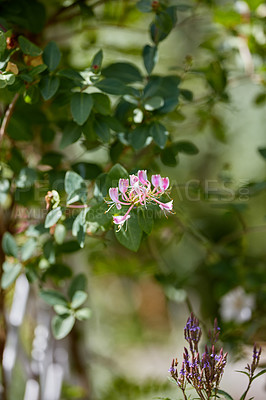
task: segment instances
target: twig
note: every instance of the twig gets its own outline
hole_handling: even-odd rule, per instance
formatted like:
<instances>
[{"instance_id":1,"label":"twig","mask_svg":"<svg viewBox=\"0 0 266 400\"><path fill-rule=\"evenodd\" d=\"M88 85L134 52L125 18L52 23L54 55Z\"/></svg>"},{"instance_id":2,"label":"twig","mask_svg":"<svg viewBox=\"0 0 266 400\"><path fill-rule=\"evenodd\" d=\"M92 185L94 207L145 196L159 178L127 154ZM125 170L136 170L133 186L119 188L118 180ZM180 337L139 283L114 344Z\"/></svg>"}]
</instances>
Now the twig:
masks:
<instances>
[{"instance_id":1,"label":"twig","mask_svg":"<svg viewBox=\"0 0 266 400\"><path fill-rule=\"evenodd\" d=\"M16 93L12 101L9 105L6 111L1 125L0 132L0 142L1 142L5 133L11 117L13 113L15 105L19 97L19 95L20 94Z\"/></svg>"}]
</instances>

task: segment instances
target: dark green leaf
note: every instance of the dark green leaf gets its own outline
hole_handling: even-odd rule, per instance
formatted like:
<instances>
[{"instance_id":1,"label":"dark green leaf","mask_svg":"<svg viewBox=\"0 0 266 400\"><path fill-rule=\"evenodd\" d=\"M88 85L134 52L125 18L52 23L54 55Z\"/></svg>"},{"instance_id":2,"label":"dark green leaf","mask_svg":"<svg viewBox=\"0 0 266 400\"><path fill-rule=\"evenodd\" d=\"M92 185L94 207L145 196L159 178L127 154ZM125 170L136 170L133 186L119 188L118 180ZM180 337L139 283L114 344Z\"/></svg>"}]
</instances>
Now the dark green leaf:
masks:
<instances>
[{"instance_id":1,"label":"dark green leaf","mask_svg":"<svg viewBox=\"0 0 266 400\"><path fill-rule=\"evenodd\" d=\"M107 175L106 184L108 190L110 188L108 187L113 187L117 186L120 178L124 178L124 179L128 178L128 173L125 168L121 165L119 164L115 164L108 173Z\"/></svg>"},{"instance_id":2,"label":"dark green leaf","mask_svg":"<svg viewBox=\"0 0 266 400\"><path fill-rule=\"evenodd\" d=\"M72 169L76 172L84 179L88 180L92 180L96 179L98 175L102 173L102 169L99 165L85 162L80 162L72 165Z\"/></svg>"},{"instance_id":3,"label":"dark green leaf","mask_svg":"<svg viewBox=\"0 0 266 400\"><path fill-rule=\"evenodd\" d=\"M58 304L62 305L67 306L68 303L66 299L61 293L51 289L46 289L48 290L41 290L40 293L40 297L48 304L53 306Z\"/></svg>"},{"instance_id":4,"label":"dark green leaf","mask_svg":"<svg viewBox=\"0 0 266 400\"><path fill-rule=\"evenodd\" d=\"M59 340L62 339L67 336L74 326L75 320L74 316L70 315L71 316L65 315L67 316L57 316L53 317L52 322L52 331L55 338Z\"/></svg>"},{"instance_id":5,"label":"dark green leaf","mask_svg":"<svg viewBox=\"0 0 266 400\"><path fill-rule=\"evenodd\" d=\"M223 395L226 400L233 400L233 398L226 392L220 389L217 390L218 394L219 394Z\"/></svg>"},{"instance_id":6,"label":"dark green leaf","mask_svg":"<svg viewBox=\"0 0 266 400\"><path fill-rule=\"evenodd\" d=\"M266 159L266 148L258 148L258 151L261 156L265 159Z\"/></svg>"},{"instance_id":7,"label":"dark green leaf","mask_svg":"<svg viewBox=\"0 0 266 400\"><path fill-rule=\"evenodd\" d=\"M140 227L146 234L150 234L152 230L154 221L153 218L153 213L151 209L144 209L142 208L138 210L138 223Z\"/></svg>"},{"instance_id":8,"label":"dark green leaf","mask_svg":"<svg viewBox=\"0 0 266 400\"><path fill-rule=\"evenodd\" d=\"M100 71L102 64L103 57L103 53L102 50L99 50L95 55L92 61L91 65L91 69L96 73Z\"/></svg>"},{"instance_id":9,"label":"dark green leaf","mask_svg":"<svg viewBox=\"0 0 266 400\"><path fill-rule=\"evenodd\" d=\"M199 151L197 147L192 143L187 141L181 141L174 143L173 147L174 151L178 153L179 152L184 153L188 155L194 155L199 153Z\"/></svg>"},{"instance_id":10,"label":"dark green leaf","mask_svg":"<svg viewBox=\"0 0 266 400\"><path fill-rule=\"evenodd\" d=\"M61 55L60 51L57 45L54 41L52 41L48 43L43 52L43 59L44 63L49 67L47 68L51 71L54 71L60 63Z\"/></svg>"},{"instance_id":11,"label":"dark green leaf","mask_svg":"<svg viewBox=\"0 0 266 400\"><path fill-rule=\"evenodd\" d=\"M58 254L65 253L72 253L77 251L80 250L80 246L78 242L75 240L68 240L70 241L66 241L62 244L57 246L56 250Z\"/></svg>"},{"instance_id":12,"label":"dark green leaf","mask_svg":"<svg viewBox=\"0 0 266 400\"><path fill-rule=\"evenodd\" d=\"M42 50L36 45L23 36L19 36L18 41L22 52L27 55L34 57L38 56L42 54Z\"/></svg>"},{"instance_id":13,"label":"dark green leaf","mask_svg":"<svg viewBox=\"0 0 266 400\"><path fill-rule=\"evenodd\" d=\"M72 80L78 83L81 83L83 81L83 77L76 71L72 69L64 69L57 72L57 76L58 76Z\"/></svg>"},{"instance_id":14,"label":"dark green leaf","mask_svg":"<svg viewBox=\"0 0 266 400\"><path fill-rule=\"evenodd\" d=\"M71 300L76 291L86 291L87 285L87 279L85 275L83 274L79 274L75 276L71 282L71 283L68 290L68 294L70 298Z\"/></svg>"},{"instance_id":15,"label":"dark green leaf","mask_svg":"<svg viewBox=\"0 0 266 400\"><path fill-rule=\"evenodd\" d=\"M95 111L103 115L109 115L111 112L111 105L109 97L101 93L92 93L93 100L94 104Z\"/></svg>"},{"instance_id":16,"label":"dark green leaf","mask_svg":"<svg viewBox=\"0 0 266 400\"><path fill-rule=\"evenodd\" d=\"M177 155L176 153L171 146L167 146L161 153L160 155L162 163L167 166L174 167L177 165Z\"/></svg>"},{"instance_id":17,"label":"dark green leaf","mask_svg":"<svg viewBox=\"0 0 266 400\"><path fill-rule=\"evenodd\" d=\"M121 80L113 78L106 78L96 83L95 86L102 91L108 93L108 94L119 95L123 95L127 93L128 93L128 89L124 83Z\"/></svg>"},{"instance_id":18,"label":"dark green leaf","mask_svg":"<svg viewBox=\"0 0 266 400\"><path fill-rule=\"evenodd\" d=\"M140 125L131 132L129 136L129 142L135 150L139 150L143 148L145 146L147 139L148 138L150 134L149 130L149 126L144 125Z\"/></svg>"},{"instance_id":19,"label":"dark green leaf","mask_svg":"<svg viewBox=\"0 0 266 400\"><path fill-rule=\"evenodd\" d=\"M8 256L18 257L18 247L14 238L9 232L5 232L3 236L2 242L2 246L4 253Z\"/></svg>"},{"instance_id":20,"label":"dark green leaf","mask_svg":"<svg viewBox=\"0 0 266 400\"><path fill-rule=\"evenodd\" d=\"M168 133L163 125L158 122L154 122L154 123L150 125L150 131L149 129L150 134L153 138L154 142L161 148L163 149L165 146L167 139Z\"/></svg>"},{"instance_id":21,"label":"dark green leaf","mask_svg":"<svg viewBox=\"0 0 266 400\"><path fill-rule=\"evenodd\" d=\"M1 280L1 285L2 289L7 289L15 280L19 274L22 268L22 265L18 263L14 264L6 261L6 262L3 263L3 272Z\"/></svg>"},{"instance_id":22,"label":"dark green leaf","mask_svg":"<svg viewBox=\"0 0 266 400\"><path fill-rule=\"evenodd\" d=\"M62 212L61 207L57 207L49 212L46 217L45 222L45 228L49 228L56 224L58 221L62 216Z\"/></svg>"},{"instance_id":23,"label":"dark green leaf","mask_svg":"<svg viewBox=\"0 0 266 400\"><path fill-rule=\"evenodd\" d=\"M180 94L182 95L184 99L188 101L192 101L193 99L193 92L189 90L185 89L180 89Z\"/></svg>"},{"instance_id":24,"label":"dark green leaf","mask_svg":"<svg viewBox=\"0 0 266 400\"><path fill-rule=\"evenodd\" d=\"M40 74L46 70L47 68L48 67L44 64L39 64L41 65L38 65L32 68L30 72L29 70L29 74L31 77L35 77L35 76Z\"/></svg>"},{"instance_id":25,"label":"dark green leaf","mask_svg":"<svg viewBox=\"0 0 266 400\"><path fill-rule=\"evenodd\" d=\"M157 46L153 46L147 45L143 47L143 58L145 67L148 74L150 75L157 61L158 57L158 55Z\"/></svg>"},{"instance_id":26,"label":"dark green leaf","mask_svg":"<svg viewBox=\"0 0 266 400\"><path fill-rule=\"evenodd\" d=\"M93 99L91 95L87 93L76 93L72 96L71 101L71 111L74 121L79 125L83 125L87 120L89 116L93 106Z\"/></svg>"},{"instance_id":27,"label":"dark green leaf","mask_svg":"<svg viewBox=\"0 0 266 400\"><path fill-rule=\"evenodd\" d=\"M142 230L139 225L138 222L138 218L136 214L132 213L131 217L129 219L119 231L115 230L115 235L118 241L125 247L135 252L138 250L141 242L142 234ZM114 225L114 229L118 229L116 225Z\"/></svg>"},{"instance_id":28,"label":"dark green leaf","mask_svg":"<svg viewBox=\"0 0 266 400\"><path fill-rule=\"evenodd\" d=\"M155 21L155 25L159 31L160 31L164 34L168 35L172 29L173 27L173 22L171 16L166 12L160 12L160 13L156 15Z\"/></svg>"},{"instance_id":29,"label":"dark green leaf","mask_svg":"<svg viewBox=\"0 0 266 400\"><path fill-rule=\"evenodd\" d=\"M96 204L96 205L90 208L87 214L87 221L89 222L96 223L100 226L107 227L111 226L112 216L110 213L107 213L108 207L108 205L104 202L102 203Z\"/></svg>"},{"instance_id":30,"label":"dark green leaf","mask_svg":"<svg viewBox=\"0 0 266 400\"><path fill-rule=\"evenodd\" d=\"M40 162L40 164L45 165L49 165L53 167L55 167L59 165L60 164L63 157L63 154L53 151L52 151L44 154Z\"/></svg>"},{"instance_id":31,"label":"dark green leaf","mask_svg":"<svg viewBox=\"0 0 266 400\"><path fill-rule=\"evenodd\" d=\"M0 32L0 57L1 59L2 55L6 49L6 39L4 34L1 30Z\"/></svg>"},{"instance_id":32,"label":"dark green leaf","mask_svg":"<svg viewBox=\"0 0 266 400\"><path fill-rule=\"evenodd\" d=\"M46 76L42 78L39 85L41 93L43 97L46 101L53 97L59 88L60 82L59 78L55 76Z\"/></svg>"},{"instance_id":33,"label":"dark green leaf","mask_svg":"<svg viewBox=\"0 0 266 400\"><path fill-rule=\"evenodd\" d=\"M110 138L110 131L109 127L102 119L98 118L99 119L95 119L93 125L94 130L99 137L103 142L109 142Z\"/></svg>"},{"instance_id":34,"label":"dark green leaf","mask_svg":"<svg viewBox=\"0 0 266 400\"><path fill-rule=\"evenodd\" d=\"M111 78L110 79L114 78L123 82L127 84L128 83L132 83L138 81L142 81L142 76L140 72L137 67L132 64L128 63L121 62L117 63L114 63L110 65L102 70L102 74L107 78Z\"/></svg>"},{"instance_id":35,"label":"dark green leaf","mask_svg":"<svg viewBox=\"0 0 266 400\"><path fill-rule=\"evenodd\" d=\"M66 126L63 132L62 138L59 146L61 150L68 146L78 141L82 133L82 128L75 123L73 122L69 122Z\"/></svg>"}]
</instances>

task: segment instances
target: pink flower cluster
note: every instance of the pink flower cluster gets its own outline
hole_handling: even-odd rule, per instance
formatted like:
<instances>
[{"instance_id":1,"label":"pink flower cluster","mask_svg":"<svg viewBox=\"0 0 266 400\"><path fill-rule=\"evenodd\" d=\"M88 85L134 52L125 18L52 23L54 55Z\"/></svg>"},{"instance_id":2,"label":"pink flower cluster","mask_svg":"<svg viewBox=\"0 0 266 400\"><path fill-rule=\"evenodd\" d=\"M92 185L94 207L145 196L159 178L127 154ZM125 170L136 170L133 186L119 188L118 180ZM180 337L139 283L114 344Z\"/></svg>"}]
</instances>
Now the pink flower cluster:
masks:
<instances>
[{"instance_id":1,"label":"pink flower cluster","mask_svg":"<svg viewBox=\"0 0 266 400\"><path fill-rule=\"evenodd\" d=\"M137 175L130 175L129 179L120 179L118 187L113 187L109 189L109 194L111 201L106 201L110 206L106 213L114 206L119 210L121 210L122 206L130 206L124 215L113 216L113 220L114 224L118 225L118 230L120 230L123 225L130 217L131 210L136 206L144 206L144 207L153 202L157 204L165 212L171 212L173 208L173 200L166 203L164 203L158 200L167 190L169 186L169 178L158 175L152 175L151 182L147 179L147 172L144 170L139 170Z\"/></svg>"}]
</instances>

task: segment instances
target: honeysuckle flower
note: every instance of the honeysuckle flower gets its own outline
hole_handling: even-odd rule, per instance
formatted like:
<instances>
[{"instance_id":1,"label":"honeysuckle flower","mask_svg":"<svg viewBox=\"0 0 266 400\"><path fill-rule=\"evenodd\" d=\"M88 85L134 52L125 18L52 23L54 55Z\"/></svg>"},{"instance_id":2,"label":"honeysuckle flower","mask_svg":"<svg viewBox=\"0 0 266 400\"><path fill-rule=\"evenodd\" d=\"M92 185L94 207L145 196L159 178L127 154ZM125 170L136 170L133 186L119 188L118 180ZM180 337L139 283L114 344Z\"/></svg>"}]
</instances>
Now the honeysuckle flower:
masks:
<instances>
[{"instance_id":1,"label":"honeysuckle flower","mask_svg":"<svg viewBox=\"0 0 266 400\"><path fill-rule=\"evenodd\" d=\"M169 187L169 178L167 177L162 178L160 174L152 175L151 182L147 179L147 170L139 170L136 175L132 174L128 179L120 179L117 187L113 187L109 189L109 196L111 201L106 200L106 203L110 205L109 209L105 212L107 212L114 206L119 210L121 210L123 206L129 206L124 215L117 215L113 217L113 223L118 225L118 231L130 217L130 213L133 208L142 206L146 208L150 204L157 204L161 210L163 210L166 215L166 212L172 212L173 208L173 200L165 203L161 201L161 196L166 193ZM153 188L150 187L152 182Z\"/></svg>"},{"instance_id":2,"label":"honeysuckle flower","mask_svg":"<svg viewBox=\"0 0 266 400\"><path fill-rule=\"evenodd\" d=\"M119 189L122 194L125 195L126 192L129 186L129 180L127 179L119 179Z\"/></svg>"},{"instance_id":3,"label":"honeysuckle flower","mask_svg":"<svg viewBox=\"0 0 266 400\"><path fill-rule=\"evenodd\" d=\"M155 189L159 186L160 186L161 182L161 177L158 173L157 175L152 175L151 180L153 185Z\"/></svg>"},{"instance_id":4,"label":"honeysuckle flower","mask_svg":"<svg viewBox=\"0 0 266 400\"><path fill-rule=\"evenodd\" d=\"M141 184L143 185L147 185L149 183L147 179L147 171L145 170L139 170L138 173L138 178Z\"/></svg>"},{"instance_id":5,"label":"honeysuckle flower","mask_svg":"<svg viewBox=\"0 0 266 400\"><path fill-rule=\"evenodd\" d=\"M111 199L114 203L116 205L117 209L121 209L122 206L121 205L119 201L118 194L118 188L110 188L109 191L109 195Z\"/></svg>"}]
</instances>

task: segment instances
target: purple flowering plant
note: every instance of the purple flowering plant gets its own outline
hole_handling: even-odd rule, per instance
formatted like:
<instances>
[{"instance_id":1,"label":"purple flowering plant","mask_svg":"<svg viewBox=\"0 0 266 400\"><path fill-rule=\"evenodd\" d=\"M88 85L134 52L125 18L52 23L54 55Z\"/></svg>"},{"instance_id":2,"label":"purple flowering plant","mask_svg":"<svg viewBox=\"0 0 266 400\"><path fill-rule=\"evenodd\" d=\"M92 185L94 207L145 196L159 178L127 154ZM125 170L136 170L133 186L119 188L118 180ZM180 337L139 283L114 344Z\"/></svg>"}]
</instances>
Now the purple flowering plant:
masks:
<instances>
[{"instance_id":1,"label":"purple flowering plant","mask_svg":"<svg viewBox=\"0 0 266 400\"><path fill-rule=\"evenodd\" d=\"M224 353L223 348L216 345L219 338L220 330L215 318L213 331L209 331L210 346L205 345L205 352L200 356L199 348L199 344L202 334L198 319L191 313L184 328L184 336L190 347L184 347L183 359L179 371L177 367L179 363L176 357L173 360L169 371L172 378L182 392L184 400L188 400L188 396L187 392L192 386L198 395L197 399L206 400L213 398L218 399L234 400L229 394L219 388L226 364L228 353ZM238 371L248 376L248 384L246 389L239 400L246 400L249 391L252 383L255 379L266 372L266 368L255 375L255 371L258 367L262 348L258 348L255 343L253 350L253 354L252 363L248 365L244 368L248 371Z\"/></svg>"}]
</instances>

